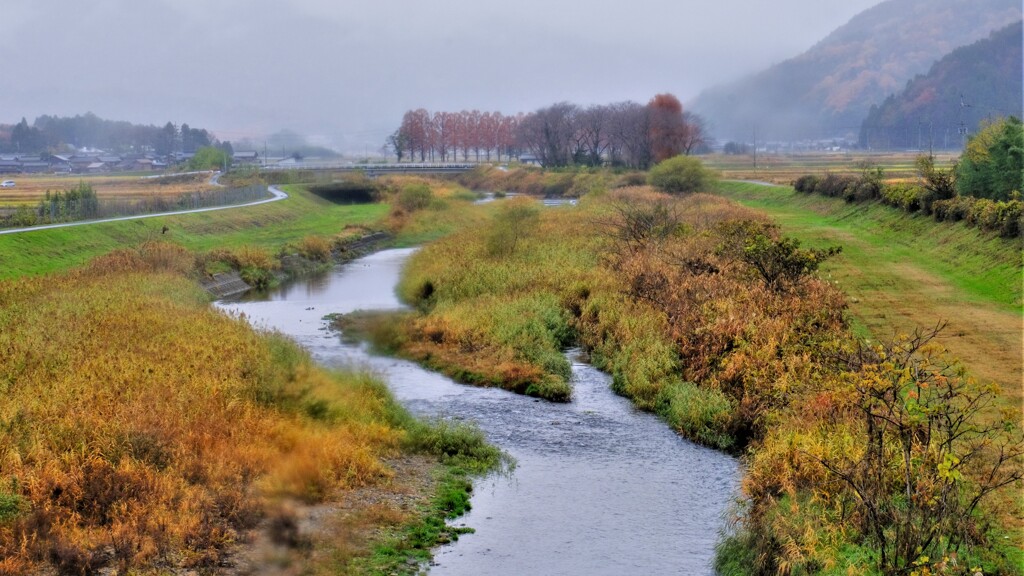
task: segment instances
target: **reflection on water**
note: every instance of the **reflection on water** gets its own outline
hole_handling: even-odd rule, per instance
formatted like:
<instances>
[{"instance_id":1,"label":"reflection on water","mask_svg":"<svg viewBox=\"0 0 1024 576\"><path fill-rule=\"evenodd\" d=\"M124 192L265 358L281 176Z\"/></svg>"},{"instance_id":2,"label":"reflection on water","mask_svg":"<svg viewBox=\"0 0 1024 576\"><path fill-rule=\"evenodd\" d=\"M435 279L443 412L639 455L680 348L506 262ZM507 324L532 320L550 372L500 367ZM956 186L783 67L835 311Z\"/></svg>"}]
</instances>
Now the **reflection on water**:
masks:
<instances>
[{"instance_id":1,"label":"reflection on water","mask_svg":"<svg viewBox=\"0 0 1024 576\"><path fill-rule=\"evenodd\" d=\"M470 514L458 520L478 531L438 550L431 574L454 575L503 574L708 574L723 515L735 491L739 473L735 459L681 439L654 416L636 411L628 401L610 392L610 377L577 360L572 363L574 392L572 403L553 404L499 390L464 386L406 361L371 356L363 346L343 344L326 326L321 316L333 312L400 308L393 291L402 265L413 250L388 250L357 260L313 283L300 282L252 300L219 304L225 309L245 313L252 323L283 331L307 347L318 361L330 366L364 366L380 374L400 401L416 414L476 421L493 441L518 460L513 475L478 480Z\"/></svg>"}]
</instances>

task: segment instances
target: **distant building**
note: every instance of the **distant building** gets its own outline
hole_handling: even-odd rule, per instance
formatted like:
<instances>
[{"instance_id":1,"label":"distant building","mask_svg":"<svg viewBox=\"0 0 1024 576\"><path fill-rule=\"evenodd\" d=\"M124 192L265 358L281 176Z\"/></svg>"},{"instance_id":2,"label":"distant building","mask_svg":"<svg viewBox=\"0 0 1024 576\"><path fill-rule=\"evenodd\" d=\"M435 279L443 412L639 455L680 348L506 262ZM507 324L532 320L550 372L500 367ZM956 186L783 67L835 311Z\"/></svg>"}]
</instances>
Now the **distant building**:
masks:
<instances>
[{"instance_id":1,"label":"distant building","mask_svg":"<svg viewBox=\"0 0 1024 576\"><path fill-rule=\"evenodd\" d=\"M254 151L250 152L234 152L232 159L235 164L250 165L259 163L259 154Z\"/></svg>"}]
</instances>

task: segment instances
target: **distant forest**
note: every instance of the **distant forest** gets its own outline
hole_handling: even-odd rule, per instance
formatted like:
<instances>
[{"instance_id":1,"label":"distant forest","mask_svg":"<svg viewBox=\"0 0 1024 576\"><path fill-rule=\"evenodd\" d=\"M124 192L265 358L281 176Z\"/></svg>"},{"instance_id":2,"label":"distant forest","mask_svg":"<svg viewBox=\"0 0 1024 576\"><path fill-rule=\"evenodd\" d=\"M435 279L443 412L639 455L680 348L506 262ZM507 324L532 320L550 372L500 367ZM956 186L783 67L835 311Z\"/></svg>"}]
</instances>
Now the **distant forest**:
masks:
<instances>
[{"instance_id":1,"label":"distant forest","mask_svg":"<svg viewBox=\"0 0 1024 576\"><path fill-rule=\"evenodd\" d=\"M221 143L205 129L193 128L184 123L179 126L169 122L162 127L102 119L91 113L69 117L42 115L29 124L24 117L16 125L0 125L0 153L27 154L58 153L84 149L98 149L113 153L148 152L163 156L178 152L191 153L204 146L222 146L230 149L230 143Z\"/></svg>"},{"instance_id":2,"label":"distant forest","mask_svg":"<svg viewBox=\"0 0 1024 576\"><path fill-rule=\"evenodd\" d=\"M994 32L987 38L957 49L935 63L927 74L918 76L909 81L902 92L890 96L879 106L872 107L860 130L860 145L871 149L940 148L960 148L967 135L975 133L983 121L1009 116L1021 117L1024 92L1022 77L1022 21Z\"/></svg>"}]
</instances>

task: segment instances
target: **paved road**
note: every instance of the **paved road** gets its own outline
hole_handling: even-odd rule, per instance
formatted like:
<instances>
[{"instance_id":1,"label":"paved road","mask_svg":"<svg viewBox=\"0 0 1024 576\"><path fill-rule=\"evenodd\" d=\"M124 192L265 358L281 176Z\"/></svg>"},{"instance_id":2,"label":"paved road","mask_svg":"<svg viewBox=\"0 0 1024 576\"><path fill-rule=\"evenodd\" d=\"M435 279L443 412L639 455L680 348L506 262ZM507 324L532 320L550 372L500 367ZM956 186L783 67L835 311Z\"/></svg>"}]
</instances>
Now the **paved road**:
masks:
<instances>
[{"instance_id":1,"label":"paved road","mask_svg":"<svg viewBox=\"0 0 1024 576\"><path fill-rule=\"evenodd\" d=\"M134 220L175 215L196 213L238 208L259 205L286 199L289 195L275 186L271 186L267 188L273 194L272 198L241 204L176 211L130 216L84 221L12 229L0 230L0 235L32 232L42 230L95 224L99 223ZM210 182L219 185L217 182Z\"/></svg>"}]
</instances>

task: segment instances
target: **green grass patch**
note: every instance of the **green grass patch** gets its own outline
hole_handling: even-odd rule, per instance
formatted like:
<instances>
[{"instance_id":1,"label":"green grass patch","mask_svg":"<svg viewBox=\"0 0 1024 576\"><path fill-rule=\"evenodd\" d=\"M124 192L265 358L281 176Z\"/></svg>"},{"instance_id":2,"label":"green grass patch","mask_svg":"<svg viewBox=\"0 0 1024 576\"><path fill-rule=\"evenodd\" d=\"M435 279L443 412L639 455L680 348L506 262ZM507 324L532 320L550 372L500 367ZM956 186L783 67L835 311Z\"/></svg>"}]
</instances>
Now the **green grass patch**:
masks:
<instances>
[{"instance_id":1,"label":"green grass patch","mask_svg":"<svg viewBox=\"0 0 1024 576\"><path fill-rule=\"evenodd\" d=\"M487 473L508 473L514 466L514 461L507 455L488 443L481 430L474 425L440 419L432 421L416 420L403 411L400 417L409 432L405 443L408 450L437 456L443 465L436 472L438 476L435 492L427 504L419 509L412 519L383 536L369 557L356 559L347 569L355 573L380 574L416 574L432 557L431 548L458 540L460 535L473 532L473 528L450 526L448 521L463 515L471 509L472 478Z\"/></svg>"},{"instance_id":2,"label":"green grass patch","mask_svg":"<svg viewBox=\"0 0 1024 576\"><path fill-rule=\"evenodd\" d=\"M920 278L890 275L883 266L908 263L941 277L956 289L958 298L975 303L994 304L1006 310L1021 311L1022 298L1021 265L1021 239L1002 239L959 223L940 223L927 216L907 213L876 203L851 204L839 199L798 194L791 187L767 186L738 182L722 182L718 188L719 193L746 206L765 211L775 219L786 232L804 241L810 248L838 244L843 245L843 253L822 266L823 273L835 273L850 269L861 270L864 283L885 284L894 292L905 290ZM855 277L847 276L845 282L857 282Z\"/></svg>"}]
</instances>

